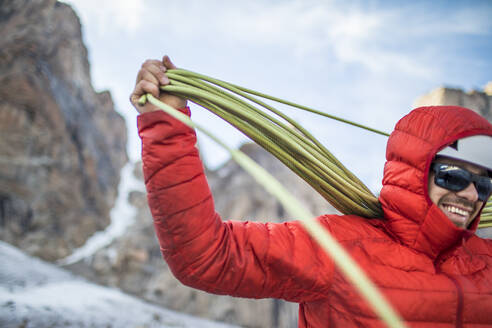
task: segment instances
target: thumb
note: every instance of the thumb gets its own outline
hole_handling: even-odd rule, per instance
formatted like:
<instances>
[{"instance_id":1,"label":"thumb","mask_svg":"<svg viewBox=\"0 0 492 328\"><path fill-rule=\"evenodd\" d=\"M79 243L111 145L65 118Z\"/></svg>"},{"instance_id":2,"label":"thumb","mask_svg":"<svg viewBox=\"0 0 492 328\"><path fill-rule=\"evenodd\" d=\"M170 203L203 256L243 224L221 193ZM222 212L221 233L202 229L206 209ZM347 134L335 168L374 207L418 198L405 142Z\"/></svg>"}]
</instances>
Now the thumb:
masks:
<instances>
[{"instance_id":1,"label":"thumb","mask_svg":"<svg viewBox=\"0 0 492 328\"><path fill-rule=\"evenodd\" d=\"M172 62L168 55L166 55L164 56L162 61L165 67L169 69L175 69L177 68Z\"/></svg>"}]
</instances>

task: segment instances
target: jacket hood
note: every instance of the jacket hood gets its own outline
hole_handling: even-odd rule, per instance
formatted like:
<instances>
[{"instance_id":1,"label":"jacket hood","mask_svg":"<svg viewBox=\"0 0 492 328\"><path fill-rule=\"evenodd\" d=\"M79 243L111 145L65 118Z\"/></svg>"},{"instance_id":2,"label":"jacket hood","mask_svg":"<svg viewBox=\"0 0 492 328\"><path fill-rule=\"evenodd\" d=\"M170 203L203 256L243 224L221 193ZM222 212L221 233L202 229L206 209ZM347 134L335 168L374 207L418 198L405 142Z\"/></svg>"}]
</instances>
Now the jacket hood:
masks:
<instances>
[{"instance_id":1,"label":"jacket hood","mask_svg":"<svg viewBox=\"0 0 492 328\"><path fill-rule=\"evenodd\" d=\"M492 136L492 126L487 120L471 110L455 106L434 106L416 108L398 122L388 140L383 180L383 187L379 197L389 228L400 241L406 245L433 258L473 234L477 227L479 220L479 216L472 222L467 230L456 227L447 217L430 199L428 195L428 176L430 165L436 153L458 139L474 135L487 135Z\"/></svg>"}]
</instances>

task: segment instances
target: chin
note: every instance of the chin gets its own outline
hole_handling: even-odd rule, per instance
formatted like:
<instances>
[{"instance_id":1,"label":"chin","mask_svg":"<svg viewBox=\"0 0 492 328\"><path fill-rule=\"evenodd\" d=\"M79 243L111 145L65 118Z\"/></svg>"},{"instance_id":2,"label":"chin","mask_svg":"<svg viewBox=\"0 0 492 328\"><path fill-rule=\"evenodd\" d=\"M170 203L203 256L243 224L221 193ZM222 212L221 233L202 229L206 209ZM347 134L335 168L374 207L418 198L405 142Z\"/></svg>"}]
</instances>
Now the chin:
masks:
<instances>
[{"instance_id":1,"label":"chin","mask_svg":"<svg viewBox=\"0 0 492 328\"><path fill-rule=\"evenodd\" d=\"M470 217L465 217L452 213L448 212L446 209L442 208L441 209L452 223L459 228L466 229L473 220L474 216L474 215Z\"/></svg>"}]
</instances>

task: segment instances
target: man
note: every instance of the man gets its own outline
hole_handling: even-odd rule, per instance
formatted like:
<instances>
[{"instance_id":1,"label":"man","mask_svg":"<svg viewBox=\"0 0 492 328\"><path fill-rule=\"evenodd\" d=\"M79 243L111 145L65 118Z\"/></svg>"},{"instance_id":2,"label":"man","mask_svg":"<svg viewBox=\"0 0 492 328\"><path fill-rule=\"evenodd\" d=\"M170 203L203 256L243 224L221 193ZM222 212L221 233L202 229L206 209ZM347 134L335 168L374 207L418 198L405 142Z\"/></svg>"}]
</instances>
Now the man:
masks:
<instances>
[{"instance_id":1,"label":"man","mask_svg":"<svg viewBox=\"0 0 492 328\"><path fill-rule=\"evenodd\" d=\"M399 121L388 141L382 191L379 198L384 212L384 218L370 220L355 216L324 215L317 219L345 248L381 290L410 327L433 327L492 326L492 241L478 238L474 233L479 221L480 213L492 190L490 178L492 167L491 153L492 125L474 112L463 108L448 106L416 109ZM212 199L198 154L195 132L150 104L138 107L137 100L141 95L148 92L174 107L190 114L185 100L159 92L158 85L169 83L164 71L175 67L166 55L162 61L146 60L138 74L136 86L130 98L140 115L138 119L139 134L143 142L142 155L148 198L162 252L175 276L187 285L213 293L255 298L279 298L299 303L299 327L379 327L384 325L328 257L296 221L278 224L271 223L223 221L215 211Z\"/></svg>"}]
</instances>

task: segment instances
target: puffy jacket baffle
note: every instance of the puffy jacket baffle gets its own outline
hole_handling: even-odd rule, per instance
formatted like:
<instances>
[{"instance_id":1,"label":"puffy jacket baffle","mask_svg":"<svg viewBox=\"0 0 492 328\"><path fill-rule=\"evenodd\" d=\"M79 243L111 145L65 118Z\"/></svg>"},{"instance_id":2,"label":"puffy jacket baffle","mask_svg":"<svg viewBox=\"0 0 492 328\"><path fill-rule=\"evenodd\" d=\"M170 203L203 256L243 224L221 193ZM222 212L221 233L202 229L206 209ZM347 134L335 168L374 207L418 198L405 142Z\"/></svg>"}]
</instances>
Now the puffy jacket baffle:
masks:
<instances>
[{"instance_id":1,"label":"puffy jacket baffle","mask_svg":"<svg viewBox=\"0 0 492 328\"><path fill-rule=\"evenodd\" d=\"M174 274L182 283L211 293L253 298L279 298L299 303L299 327L384 327L372 310L297 221L274 223L223 221L215 211L213 201L196 147L195 132L161 111L138 115L139 134L142 140L142 155L148 199L162 253ZM434 155L443 147L462 137L480 134L492 136L492 125L477 114L464 108L449 106L419 107L399 121L388 141L382 189L379 197L384 213L384 218L370 220L355 216L324 215L316 218L346 249L375 283L410 327L492 327L492 241L479 238L474 233L480 219L475 220L468 230L457 228L428 197L427 189L429 168Z\"/></svg>"}]
</instances>

